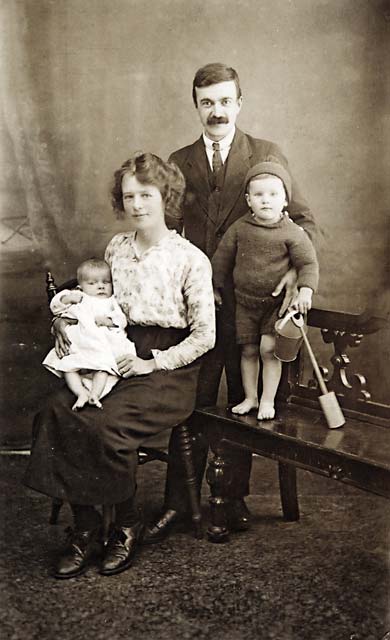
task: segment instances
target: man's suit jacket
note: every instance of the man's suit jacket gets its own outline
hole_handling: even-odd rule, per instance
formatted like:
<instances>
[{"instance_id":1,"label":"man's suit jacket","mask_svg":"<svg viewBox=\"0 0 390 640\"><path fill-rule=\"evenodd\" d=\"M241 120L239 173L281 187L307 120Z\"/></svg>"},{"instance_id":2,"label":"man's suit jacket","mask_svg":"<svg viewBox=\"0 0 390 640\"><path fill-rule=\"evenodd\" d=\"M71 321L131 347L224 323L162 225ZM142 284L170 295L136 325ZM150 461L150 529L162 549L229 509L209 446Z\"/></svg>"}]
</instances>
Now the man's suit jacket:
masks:
<instances>
[{"instance_id":1,"label":"man's suit jacket","mask_svg":"<svg viewBox=\"0 0 390 640\"><path fill-rule=\"evenodd\" d=\"M244 181L248 169L259 162L276 160L288 169L288 163L278 146L273 142L254 138L237 129L227 160L224 186L220 195L220 205L218 214L210 215L209 201L211 190L208 169L208 162L202 136L194 143L172 153L169 159L178 165L186 179L186 192L183 208L183 220L185 236L211 258L220 240L230 225L247 212L248 208L244 195L245 191ZM292 197L289 206L290 217L298 224L305 228L312 239L315 234L315 224L308 206L300 192L296 182L292 178Z\"/></svg>"}]
</instances>

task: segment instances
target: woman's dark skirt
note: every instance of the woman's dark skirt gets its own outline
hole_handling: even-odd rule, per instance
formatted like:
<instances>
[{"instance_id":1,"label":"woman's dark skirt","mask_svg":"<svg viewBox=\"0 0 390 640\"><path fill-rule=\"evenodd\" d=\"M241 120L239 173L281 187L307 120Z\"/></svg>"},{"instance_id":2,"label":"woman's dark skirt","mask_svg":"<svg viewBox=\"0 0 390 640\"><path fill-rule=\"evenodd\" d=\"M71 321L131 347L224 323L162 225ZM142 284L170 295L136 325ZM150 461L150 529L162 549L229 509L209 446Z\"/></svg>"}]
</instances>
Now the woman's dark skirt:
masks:
<instances>
[{"instance_id":1,"label":"woman's dark skirt","mask_svg":"<svg viewBox=\"0 0 390 640\"><path fill-rule=\"evenodd\" d=\"M196 361L187 366L169 371L156 371L147 375L122 379L102 401L103 410L88 405L78 412L71 411L75 396L65 387L51 395L44 408L35 418L33 428L33 443L30 461L24 481L27 486L50 496L79 504L111 504L121 502L134 495L136 486L137 448L151 437L184 421L194 411L198 375L200 363ZM152 348L164 350L182 341L189 332L177 329L165 329L158 327L132 327L129 331L129 338L135 342L138 356L150 359Z\"/></svg>"}]
</instances>

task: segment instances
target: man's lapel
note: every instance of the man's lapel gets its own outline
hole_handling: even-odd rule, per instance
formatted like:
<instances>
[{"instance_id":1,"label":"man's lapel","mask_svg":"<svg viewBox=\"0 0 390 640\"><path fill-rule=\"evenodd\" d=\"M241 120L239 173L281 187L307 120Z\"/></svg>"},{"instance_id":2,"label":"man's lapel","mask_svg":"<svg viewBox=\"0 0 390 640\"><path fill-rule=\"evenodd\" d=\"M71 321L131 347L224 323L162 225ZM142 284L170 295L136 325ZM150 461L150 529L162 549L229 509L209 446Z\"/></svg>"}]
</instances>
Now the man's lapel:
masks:
<instances>
[{"instance_id":1,"label":"man's lapel","mask_svg":"<svg viewBox=\"0 0 390 640\"><path fill-rule=\"evenodd\" d=\"M250 167L250 159L252 152L246 135L237 128L229 154L227 164L221 205L218 219L217 228L223 225L236 203L239 197L243 197L243 183L247 172Z\"/></svg>"},{"instance_id":2,"label":"man's lapel","mask_svg":"<svg viewBox=\"0 0 390 640\"><path fill-rule=\"evenodd\" d=\"M191 182L196 189L197 199L200 205L207 215L208 211L208 199L210 191L207 162L208 163L202 135L193 145L187 159L187 166L188 164Z\"/></svg>"}]
</instances>

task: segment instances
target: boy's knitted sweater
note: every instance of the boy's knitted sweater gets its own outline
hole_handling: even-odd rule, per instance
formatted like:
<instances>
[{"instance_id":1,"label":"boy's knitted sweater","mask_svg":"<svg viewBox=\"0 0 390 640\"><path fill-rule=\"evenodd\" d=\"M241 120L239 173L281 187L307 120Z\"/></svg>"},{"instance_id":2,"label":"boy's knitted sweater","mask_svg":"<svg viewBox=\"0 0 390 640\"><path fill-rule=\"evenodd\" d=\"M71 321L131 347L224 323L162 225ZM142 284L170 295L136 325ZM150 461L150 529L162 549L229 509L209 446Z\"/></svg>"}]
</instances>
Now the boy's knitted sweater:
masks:
<instances>
[{"instance_id":1,"label":"boy's knitted sweater","mask_svg":"<svg viewBox=\"0 0 390 640\"><path fill-rule=\"evenodd\" d=\"M222 289L227 277L232 273L237 301L245 305L251 305L261 298L270 296L279 282L292 265L296 268L298 275L298 288L305 286L317 291L319 271L315 249L306 232L286 215L273 225L265 225L255 219L250 211L229 228L222 239L212 260L214 286Z\"/></svg>"}]
</instances>

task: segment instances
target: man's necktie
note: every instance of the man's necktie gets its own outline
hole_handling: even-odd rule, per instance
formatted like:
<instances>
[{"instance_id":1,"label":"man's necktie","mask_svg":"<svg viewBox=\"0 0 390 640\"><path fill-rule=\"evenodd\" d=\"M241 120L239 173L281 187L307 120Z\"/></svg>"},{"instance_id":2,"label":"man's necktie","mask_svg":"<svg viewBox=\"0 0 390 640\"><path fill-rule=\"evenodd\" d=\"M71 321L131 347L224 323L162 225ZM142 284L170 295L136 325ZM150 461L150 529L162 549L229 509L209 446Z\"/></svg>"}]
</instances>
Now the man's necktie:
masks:
<instances>
[{"instance_id":1,"label":"man's necktie","mask_svg":"<svg viewBox=\"0 0 390 640\"><path fill-rule=\"evenodd\" d=\"M212 160L212 164L213 174L217 174L221 168L223 164L221 155L220 150L220 146L218 142L213 142L212 146L214 151L213 154Z\"/></svg>"}]
</instances>

